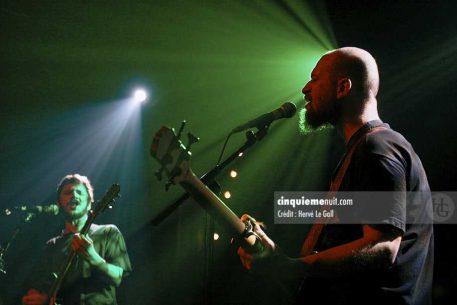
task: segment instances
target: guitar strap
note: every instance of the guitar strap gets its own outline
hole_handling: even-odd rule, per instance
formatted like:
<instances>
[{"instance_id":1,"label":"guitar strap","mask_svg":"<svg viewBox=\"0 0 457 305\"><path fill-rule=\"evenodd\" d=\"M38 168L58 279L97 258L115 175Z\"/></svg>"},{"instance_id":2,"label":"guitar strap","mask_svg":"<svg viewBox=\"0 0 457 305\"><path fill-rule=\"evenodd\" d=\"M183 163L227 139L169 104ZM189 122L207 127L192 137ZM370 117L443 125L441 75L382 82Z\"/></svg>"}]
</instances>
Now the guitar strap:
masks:
<instances>
[{"instance_id":1,"label":"guitar strap","mask_svg":"<svg viewBox=\"0 0 457 305\"><path fill-rule=\"evenodd\" d=\"M362 140L365 139L368 134L376 132L382 130L386 130L387 128L382 126L378 126L370 129L353 144L346 153L343 157L339 164L339 168L335 177L331 182L330 189L327 195L327 198L332 198L337 193L339 189L348 167L351 161L355 149ZM303 244L300 252L300 256L305 256L310 255L313 251L326 224L326 221L322 222L314 223L309 232Z\"/></svg>"}]
</instances>

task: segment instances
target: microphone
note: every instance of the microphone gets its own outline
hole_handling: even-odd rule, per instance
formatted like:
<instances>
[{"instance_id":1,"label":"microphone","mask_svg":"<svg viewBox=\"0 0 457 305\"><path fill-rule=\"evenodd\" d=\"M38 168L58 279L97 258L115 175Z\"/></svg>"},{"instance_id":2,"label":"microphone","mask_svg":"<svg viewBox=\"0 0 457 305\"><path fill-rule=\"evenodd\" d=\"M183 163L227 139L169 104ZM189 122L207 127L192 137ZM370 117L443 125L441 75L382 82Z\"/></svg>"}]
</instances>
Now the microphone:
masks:
<instances>
[{"instance_id":1,"label":"microphone","mask_svg":"<svg viewBox=\"0 0 457 305\"><path fill-rule=\"evenodd\" d=\"M296 105L291 102L286 102L280 107L268 113L262 115L252 120L248 121L248 122L233 129L231 132L234 133L240 132L247 129L255 127L261 128L270 125L274 121L278 119L285 118L289 118L293 117L296 112Z\"/></svg>"},{"instance_id":2,"label":"microphone","mask_svg":"<svg viewBox=\"0 0 457 305\"><path fill-rule=\"evenodd\" d=\"M24 206L16 206L11 209L17 211L19 212L36 213L41 213L54 215L58 215L59 213L59 207L55 204L51 204L49 205L44 205ZM9 215L11 214L11 210L6 208L5 212L8 216Z\"/></svg>"}]
</instances>

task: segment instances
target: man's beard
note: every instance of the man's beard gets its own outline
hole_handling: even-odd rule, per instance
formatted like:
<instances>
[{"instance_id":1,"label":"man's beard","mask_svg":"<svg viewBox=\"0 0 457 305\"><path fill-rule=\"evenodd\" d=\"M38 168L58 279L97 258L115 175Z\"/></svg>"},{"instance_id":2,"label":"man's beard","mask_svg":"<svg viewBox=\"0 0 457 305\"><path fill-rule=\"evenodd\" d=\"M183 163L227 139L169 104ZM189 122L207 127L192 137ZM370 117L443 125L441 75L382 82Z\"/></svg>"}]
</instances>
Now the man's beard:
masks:
<instances>
[{"instance_id":1,"label":"man's beard","mask_svg":"<svg viewBox=\"0 0 457 305\"><path fill-rule=\"evenodd\" d=\"M66 215L67 219L72 220L76 220L81 218L87 214L89 212L85 211L82 211L74 213L69 214L69 213Z\"/></svg>"},{"instance_id":2,"label":"man's beard","mask_svg":"<svg viewBox=\"0 0 457 305\"><path fill-rule=\"evenodd\" d=\"M315 131L319 131L328 129L332 127L337 121L340 116L340 107L338 107L336 103L332 103L332 106L327 109L316 111L312 109L308 112L304 106L299 112L299 128L301 133L305 135L309 134Z\"/></svg>"},{"instance_id":3,"label":"man's beard","mask_svg":"<svg viewBox=\"0 0 457 305\"><path fill-rule=\"evenodd\" d=\"M71 220L77 220L83 217L88 214L89 205L90 204L86 203L84 208L80 210L75 210L71 212L66 212L65 215L66 219ZM79 205L84 205L84 203L79 203Z\"/></svg>"}]
</instances>

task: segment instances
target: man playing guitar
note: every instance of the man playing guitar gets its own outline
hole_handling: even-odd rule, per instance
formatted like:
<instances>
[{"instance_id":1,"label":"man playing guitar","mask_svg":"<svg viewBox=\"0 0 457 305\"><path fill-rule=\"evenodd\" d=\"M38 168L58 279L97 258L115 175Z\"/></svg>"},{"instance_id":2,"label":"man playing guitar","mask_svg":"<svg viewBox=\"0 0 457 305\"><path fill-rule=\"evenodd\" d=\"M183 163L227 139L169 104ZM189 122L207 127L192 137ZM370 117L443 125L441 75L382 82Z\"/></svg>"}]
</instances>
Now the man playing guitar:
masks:
<instances>
[{"instance_id":1,"label":"man playing guitar","mask_svg":"<svg viewBox=\"0 0 457 305\"><path fill-rule=\"evenodd\" d=\"M61 181L57 190L58 205L65 216L65 227L60 235L48 241L42 258L31 279L31 287L22 299L23 304L28 305L55 304L56 302L64 304L116 304L115 290L122 280L131 270L131 266L122 234L115 225L101 225L91 224L86 234L80 234L89 217L89 212L94 201L93 188L88 178L77 174L65 176ZM51 288L60 268L73 250L76 254L61 284L57 285L58 294L53 296L49 295Z\"/></svg>"},{"instance_id":2,"label":"man playing guitar","mask_svg":"<svg viewBox=\"0 0 457 305\"><path fill-rule=\"evenodd\" d=\"M431 292L433 268L433 231L431 213L430 191L425 172L419 158L405 138L380 120L377 108L377 96L379 85L379 77L377 65L371 54L359 48L347 47L328 52L319 61L311 74L311 79L302 90L307 102L305 120L310 129L316 129L326 124L334 125L347 143L347 151L335 172L330 189L332 193L340 191L363 192L384 192L392 197L382 201L365 202L359 206L360 222L356 223L343 222L329 225L314 224L304 243L300 256L296 258L287 257L257 224L253 229L263 242L265 250L260 253L251 253L240 247L238 253L245 268L279 276L284 274L304 278L296 304L431 304Z\"/></svg>"}]
</instances>

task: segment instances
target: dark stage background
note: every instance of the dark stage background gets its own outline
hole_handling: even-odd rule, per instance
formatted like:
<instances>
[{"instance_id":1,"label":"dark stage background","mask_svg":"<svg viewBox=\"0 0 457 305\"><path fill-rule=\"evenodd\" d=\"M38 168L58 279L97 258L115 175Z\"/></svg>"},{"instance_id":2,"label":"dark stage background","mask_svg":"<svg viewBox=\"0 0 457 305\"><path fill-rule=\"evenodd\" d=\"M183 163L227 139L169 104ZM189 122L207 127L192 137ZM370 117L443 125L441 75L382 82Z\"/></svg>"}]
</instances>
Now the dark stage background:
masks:
<instances>
[{"instance_id":1,"label":"dark stage background","mask_svg":"<svg viewBox=\"0 0 457 305\"><path fill-rule=\"evenodd\" d=\"M134 1L113 3L108 1L0 1L0 174L0 242L3 247L23 218L20 212L5 216L3 211L14 206L52 203L56 185L64 174L76 172L90 176L99 199L113 182L121 183L122 197L111 210L100 216L98 223L115 223L124 234L134 270L118 290L119 304L286 304L286 293L278 287L243 270L230 240L193 201L189 200L158 224L151 222L183 192L177 185L167 193L152 173L159 167L149 155L149 146L154 133L163 125L178 127L182 119L188 120L188 129L202 139L193 149L193 169L199 175L214 166L227 133L235 126L277 107L287 100L303 105L300 91L315 63L324 52L339 46L358 46L371 52L378 61L381 77L379 104L381 117L410 141L421 157L433 191L457 191L455 124L457 83L457 3L452 1ZM273 225L273 192L289 190L326 190L331 171L344 149L344 143L333 130L305 136L299 134L296 117L273 124L266 138L230 167L238 171L238 179L230 179L225 171L218 180L224 190L230 190L233 196L226 202L237 214L248 213L267 223L270 236L292 257L297 254L309 227L296 225ZM25 283L46 240L59 233L61 218L39 215L31 222L24 225L5 256L7 274L0 274L0 304L17 304L26 287ZM434 304L454 304L457 271L451 249L457 232L455 225L435 225L435 251ZM137 107L129 105L128 94L137 85L147 88L150 94L148 103ZM230 140L226 155L244 142L243 133ZM213 241L213 231L220 234L219 240Z\"/></svg>"}]
</instances>

